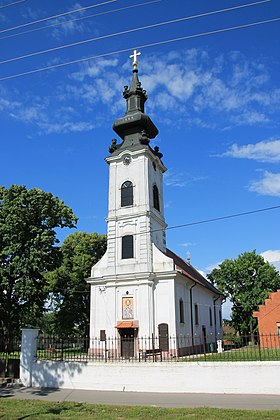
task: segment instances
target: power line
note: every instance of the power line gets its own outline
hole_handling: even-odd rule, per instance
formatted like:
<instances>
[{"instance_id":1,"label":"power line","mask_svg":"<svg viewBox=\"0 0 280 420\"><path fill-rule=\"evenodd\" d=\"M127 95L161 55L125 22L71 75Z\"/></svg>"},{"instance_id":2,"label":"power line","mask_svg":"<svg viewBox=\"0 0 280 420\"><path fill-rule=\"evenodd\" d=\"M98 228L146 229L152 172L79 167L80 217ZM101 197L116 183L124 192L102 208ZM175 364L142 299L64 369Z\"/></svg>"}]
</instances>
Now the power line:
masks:
<instances>
[{"instance_id":1,"label":"power line","mask_svg":"<svg viewBox=\"0 0 280 420\"><path fill-rule=\"evenodd\" d=\"M166 228L162 228L150 230L134 233L133 236L135 236L153 233L157 232L161 232L167 230L171 230L198 225L224 220L240 217L248 215L255 214L259 213L273 210L280 209L280 205L277 206L269 207L244 212L236 213L229 215L196 221L183 224L171 226ZM110 240L114 240L122 238L124 236L117 236L113 237L110 237Z\"/></svg>"},{"instance_id":2,"label":"power line","mask_svg":"<svg viewBox=\"0 0 280 420\"><path fill-rule=\"evenodd\" d=\"M188 223L185 224L172 226L167 228L166 230L178 229L179 228L192 226L202 224L208 223L216 221L224 220L232 218L240 217L242 216L254 214L263 212L278 209L280 209L280 205L276 206L259 209L250 211L233 214L214 218L207 219L199 221Z\"/></svg>"},{"instance_id":3,"label":"power line","mask_svg":"<svg viewBox=\"0 0 280 420\"><path fill-rule=\"evenodd\" d=\"M65 21L57 22L52 24L29 30L20 32L15 34L8 35L3 37L0 37L0 40L9 39L7 38L16 37L22 35L49 28L67 24L69 23L87 19L103 15L117 12L129 9L147 5L159 2L163 0L153 0L141 3L140 3L111 10L80 17L79 18L71 19Z\"/></svg>"},{"instance_id":4,"label":"power line","mask_svg":"<svg viewBox=\"0 0 280 420\"><path fill-rule=\"evenodd\" d=\"M255 210L238 213L233 214L224 216L207 219L202 220L178 225L170 226L170 227L151 230L137 233L134 235L138 235L152 233L160 231L178 229L197 225L209 223L234 218L241 217L247 215L255 214L263 212L268 211L279 209L280 209L280 205L277 206L269 207ZM117 239L123 237L121 236L117 237L111 238L109 239Z\"/></svg>"},{"instance_id":5,"label":"power line","mask_svg":"<svg viewBox=\"0 0 280 420\"><path fill-rule=\"evenodd\" d=\"M262 21L255 22L248 24L240 25L232 27L219 29L211 31L180 37L152 43L134 46L120 50L110 52L92 56L74 60L67 62L52 65L12 75L0 78L0 81L2 81L33 74L73 64L75 64L99 58L106 57L126 52L130 52L134 49L142 49L181 41L194 38L225 32L240 29L242 29L255 26L273 22L280 20L280 16L276 18Z\"/></svg>"},{"instance_id":6,"label":"power line","mask_svg":"<svg viewBox=\"0 0 280 420\"><path fill-rule=\"evenodd\" d=\"M15 1L11 3L5 5L1 5L0 8L0 9L8 7L15 5L19 3L25 2L27 0L17 0L19 1Z\"/></svg>"},{"instance_id":7,"label":"power line","mask_svg":"<svg viewBox=\"0 0 280 420\"><path fill-rule=\"evenodd\" d=\"M1 29L0 33L2 33L18 29L24 27L36 24L45 21L59 17L79 12L85 10L105 5L114 2L119 1L117 0L107 0L107 1L100 3L81 8L66 12L51 16L34 21L23 24L2 30ZM22 1L27 1L25 0L19 0Z\"/></svg>"},{"instance_id":8,"label":"power line","mask_svg":"<svg viewBox=\"0 0 280 420\"><path fill-rule=\"evenodd\" d=\"M274 307L268 312L266 313L262 316L258 317L258 319L262 319L266 317L267 316L276 309L278 309L278 308L280 305L280 303L278 304ZM261 305L258 306L265 306L265 304ZM259 312L259 310L256 310L256 312Z\"/></svg>"},{"instance_id":9,"label":"power line","mask_svg":"<svg viewBox=\"0 0 280 420\"><path fill-rule=\"evenodd\" d=\"M1 61L0 64L4 64L7 63L48 53L62 49L68 48L100 40L130 33L144 30L162 26L176 23L188 20L210 15L214 14L223 13L229 11L246 7L257 5L261 3L267 2L272 0L263 0L260 2L256 2L244 5L212 11L196 15L184 17L167 21L161 22L127 30L121 31L114 33L88 39L51 48L19 56Z\"/></svg>"}]
</instances>

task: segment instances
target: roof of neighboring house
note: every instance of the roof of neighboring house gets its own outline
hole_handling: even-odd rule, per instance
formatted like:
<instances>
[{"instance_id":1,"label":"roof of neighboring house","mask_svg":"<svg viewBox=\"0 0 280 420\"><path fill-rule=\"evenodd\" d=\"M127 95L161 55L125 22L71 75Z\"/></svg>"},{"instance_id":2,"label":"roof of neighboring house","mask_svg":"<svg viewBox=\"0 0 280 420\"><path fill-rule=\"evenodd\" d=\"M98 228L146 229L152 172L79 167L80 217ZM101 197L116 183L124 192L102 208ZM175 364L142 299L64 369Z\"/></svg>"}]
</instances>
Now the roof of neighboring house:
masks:
<instances>
[{"instance_id":1,"label":"roof of neighboring house","mask_svg":"<svg viewBox=\"0 0 280 420\"><path fill-rule=\"evenodd\" d=\"M259 305L259 306L258 310L253 312L253 317L258 318L263 318L272 312L273 312L272 318L274 316L275 316L277 320L280 313L280 289L278 289L278 290L274 292L270 292L268 296L265 300L264 304Z\"/></svg>"},{"instance_id":2,"label":"roof of neighboring house","mask_svg":"<svg viewBox=\"0 0 280 420\"><path fill-rule=\"evenodd\" d=\"M166 248L166 255L171 258L173 259L175 266L176 269L181 271L183 275L187 276L190 279L196 283L204 287L205 287L214 293L222 296L223 294L214 286L200 273L189 263L176 254L170 250Z\"/></svg>"}]
</instances>

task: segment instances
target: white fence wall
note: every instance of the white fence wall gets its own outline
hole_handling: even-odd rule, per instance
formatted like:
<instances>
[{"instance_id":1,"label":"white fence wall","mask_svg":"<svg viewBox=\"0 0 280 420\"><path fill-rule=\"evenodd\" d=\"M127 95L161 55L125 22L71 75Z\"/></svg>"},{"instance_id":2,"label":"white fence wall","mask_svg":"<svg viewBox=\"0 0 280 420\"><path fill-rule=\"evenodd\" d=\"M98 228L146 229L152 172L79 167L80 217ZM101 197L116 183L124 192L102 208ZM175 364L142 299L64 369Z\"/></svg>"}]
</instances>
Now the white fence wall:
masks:
<instances>
[{"instance_id":1,"label":"white fence wall","mask_svg":"<svg viewBox=\"0 0 280 420\"><path fill-rule=\"evenodd\" d=\"M280 374L280 362L173 362L167 363L163 362L120 363L67 362L37 361L34 357L34 346L23 345L34 342L37 336L37 330L23 330L21 366L21 380L24 386L44 387L97 390L169 392L222 393L253 394L280 394L279 378Z\"/></svg>"}]
</instances>

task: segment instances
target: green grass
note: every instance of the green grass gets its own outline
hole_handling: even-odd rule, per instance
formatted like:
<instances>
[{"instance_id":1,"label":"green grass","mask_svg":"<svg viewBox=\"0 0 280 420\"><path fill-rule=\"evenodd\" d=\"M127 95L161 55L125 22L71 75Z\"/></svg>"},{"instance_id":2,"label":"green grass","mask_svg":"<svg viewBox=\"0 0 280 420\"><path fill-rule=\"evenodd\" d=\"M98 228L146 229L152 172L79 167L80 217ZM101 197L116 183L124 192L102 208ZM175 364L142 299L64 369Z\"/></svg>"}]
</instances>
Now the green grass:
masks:
<instances>
[{"instance_id":1,"label":"green grass","mask_svg":"<svg viewBox=\"0 0 280 420\"><path fill-rule=\"evenodd\" d=\"M195 355L192 355L185 359L179 361L194 362L198 361L201 362L205 361L222 362L226 362L249 361L280 361L280 349L259 349L255 347L248 347L244 348L236 349L232 350L228 350L221 353L211 353Z\"/></svg>"},{"instance_id":2,"label":"green grass","mask_svg":"<svg viewBox=\"0 0 280 420\"><path fill-rule=\"evenodd\" d=\"M229 350L222 353L215 353L206 355L206 361L264 361L275 361L280 360L280 349L267 349L249 348L241 349Z\"/></svg>"},{"instance_id":3,"label":"green grass","mask_svg":"<svg viewBox=\"0 0 280 420\"><path fill-rule=\"evenodd\" d=\"M78 419L116 419L120 420L137 419L162 419L166 420L171 419L205 419L209 420L216 419L222 420L241 419L257 419L261 420L272 419L279 419L279 411L263 411L241 410L227 409L205 408L190 408L192 409L176 408L144 407L134 406L136 407L116 406L94 405L81 403L65 402L60 403L35 400L9 400L1 398L0 403L0 419L11 420L18 419L69 419L73 418Z\"/></svg>"},{"instance_id":4,"label":"green grass","mask_svg":"<svg viewBox=\"0 0 280 420\"><path fill-rule=\"evenodd\" d=\"M0 359L19 359L20 357L20 351L15 351L10 353L0 352Z\"/></svg>"},{"instance_id":5,"label":"green grass","mask_svg":"<svg viewBox=\"0 0 280 420\"><path fill-rule=\"evenodd\" d=\"M67 358L67 357L80 359L84 358L88 358L88 356L87 352L82 351L80 347L76 347L74 348L64 348L63 351L59 348L53 348L45 350L42 350L38 349L37 352L37 358L40 360L44 359L51 360L56 360L56 359L60 360L63 358Z\"/></svg>"},{"instance_id":6,"label":"green grass","mask_svg":"<svg viewBox=\"0 0 280 420\"><path fill-rule=\"evenodd\" d=\"M280 361L280 349L273 348L261 349L255 346L247 346L239 349L227 350L222 353L212 353L191 355L185 359L180 357L179 361L188 361L186 362L201 361L233 361L231 362L240 361ZM37 358L40 360L63 360L61 359L91 360L87 352L82 351L80 347L76 347L74 348L66 348L62 350L60 349L37 350ZM20 358L20 352L14 352L9 354L4 353L0 353L0 359L7 359Z\"/></svg>"}]
</instances>

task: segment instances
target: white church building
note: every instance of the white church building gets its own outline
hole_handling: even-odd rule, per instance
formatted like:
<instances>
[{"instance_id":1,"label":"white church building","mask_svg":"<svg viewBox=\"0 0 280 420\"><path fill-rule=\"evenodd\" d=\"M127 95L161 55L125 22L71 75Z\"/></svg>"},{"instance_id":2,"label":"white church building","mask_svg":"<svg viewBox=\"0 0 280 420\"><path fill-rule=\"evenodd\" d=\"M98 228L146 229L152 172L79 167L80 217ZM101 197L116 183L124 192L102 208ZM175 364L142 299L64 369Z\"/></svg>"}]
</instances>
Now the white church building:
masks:
<instances>
[{"instance_id":1,"label":"white church building","mask_svg":"<svg viewBox=\"0 0 280 420\"><path fill-rule=\"evenodd\" d=\"M149 142L158 135L158 130L144 110L147 95L138 77L137 51L133 53L133 74L130 86L124 86L123 95L126 101L126 111L124 116L115 120L113 129L121 139L120 144L114 138L110 149L110 156L106 158L109 168L109 190L107 227L107 251L98 263L92 267L91 276L87 281L91 287L90 332L91 342L89 351L93 354L101 349L106 339L114 338L113 352L121 357L135 357L143 351L157 348L164 352L182 355L216 344L217 339L222 338L222 318L221 307L223 295L190 264L167 248L166 242L163 189L163 175L166 170L158 147L152 149ZM145 349L142 348L145 340Z\"/></svg>"}]
</instances>

